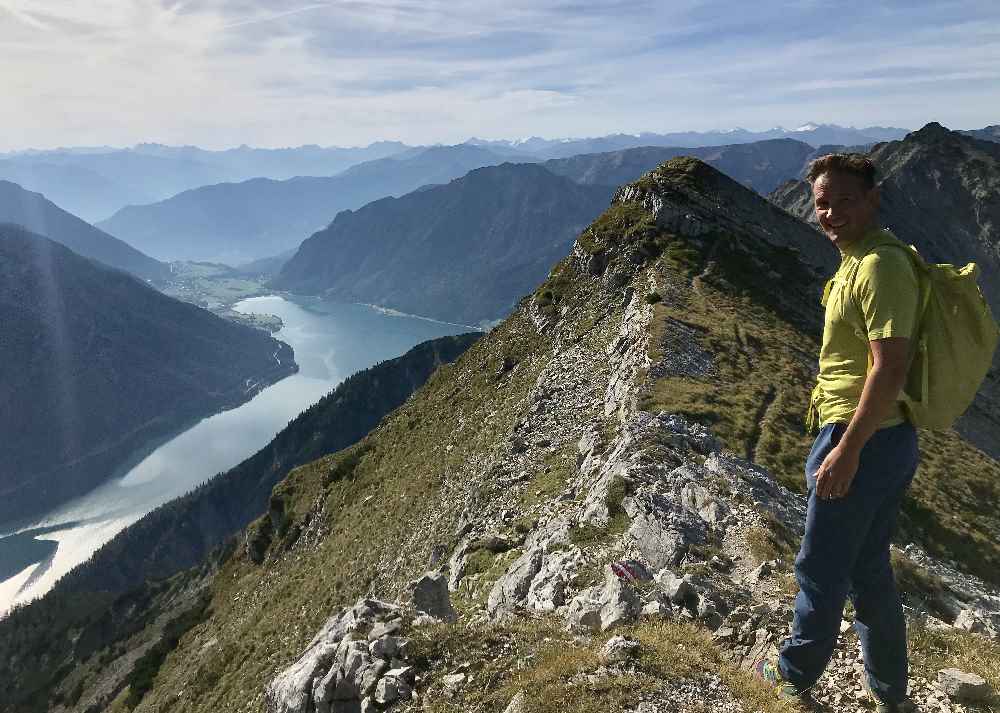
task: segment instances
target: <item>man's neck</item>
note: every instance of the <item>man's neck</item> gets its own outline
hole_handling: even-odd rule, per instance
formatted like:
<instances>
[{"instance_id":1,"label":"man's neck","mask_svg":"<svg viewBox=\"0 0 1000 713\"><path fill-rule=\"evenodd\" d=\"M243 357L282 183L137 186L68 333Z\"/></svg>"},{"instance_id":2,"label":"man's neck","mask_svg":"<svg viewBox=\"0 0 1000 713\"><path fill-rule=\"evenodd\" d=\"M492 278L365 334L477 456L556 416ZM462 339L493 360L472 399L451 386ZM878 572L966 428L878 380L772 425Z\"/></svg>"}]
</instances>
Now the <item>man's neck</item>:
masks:
<instances>
[{"instance_id":1,"label":"man's neck","mask_svg":"<svg viewBox=\"0 0 1000 713\"><path fill-rule=\"evenodd\" d=\"M858 244L868 237L875 231L879 229L878 224L871 224L862 232L860 236L846 243L835 242L835 245L843 257L850 249L853 246Z\"/></svg>"}]
</instances>

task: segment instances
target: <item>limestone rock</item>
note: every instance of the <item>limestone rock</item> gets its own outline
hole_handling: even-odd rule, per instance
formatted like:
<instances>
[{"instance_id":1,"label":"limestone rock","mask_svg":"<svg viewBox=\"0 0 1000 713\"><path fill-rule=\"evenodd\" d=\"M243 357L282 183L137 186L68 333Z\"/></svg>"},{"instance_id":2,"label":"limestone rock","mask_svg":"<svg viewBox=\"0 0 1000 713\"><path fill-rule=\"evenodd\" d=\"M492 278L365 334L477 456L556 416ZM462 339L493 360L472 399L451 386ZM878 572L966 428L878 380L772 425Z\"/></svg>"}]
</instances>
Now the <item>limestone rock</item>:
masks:
<instances>
[{"instance_id":1,"label":"limestone rock","mask_svg":"<svg viewBox=\"0 0 1000 713\"><path fill-rule=\"evenodd\" d=\"M337 644L333 642L324 642L323 644L310 648L290 667L279 674L266 688L265 697L268 713L307 713L313 693L313 681L318 676L323 675L333 660L337 649Z\"/></svg>"},{"instance_id":2,"label":"limestone rock","mask_svg":"<svg viewBox=\"0 0 1000 713\"><path fill-rule=\"evenodd\" d=\"M574 624L593 630L606 630L616 625L637 618L641 608L639 597L630 585L622 580L608 568L604 585L587 588L579 593L570 603L565 613L567 620Z\"/></svg>"},{"instance_id":3,"label":"limestone rock","mask_svg":"<svg viewBox=\"0 0 1000 713\"><path fill-rule=\"evenodd\" d=\"M487 609L490 614L494 614L500 611L511 611L523 605L534 578L541 569L544 554L542 550L537 548L526 551L511 564L506 573L495 582L488 598Z\"/></svg>"},{"instance_id":4,"label":"limestone rock","mask_svg":"<svg viewBox=\"0 0 1000 713\"><path fill-rule=\"evenodd\" d=\"M705 522L677 506L672 499L660 493L645 491L624 499L623 506L632 523L627 533L654 571L679 564L691 543L704 541Z\"/></svg>"},{"instance_id":5,"label":"limestone rock","mask_svg":"<svg viewBox=\"0 0 1000 713\"><path fill-rule=\"evenodd\" d=\"M600 656L601 660L607 663L617 663L626 661L636 653L639 647L639 642L617 635L607 641L602 649Z\"/></svg>"},{"instance_id":6,"label":"limestone rock","mask_svg":"<svg viewBox=\"0 0 1000 713\"><path fill-rule=\"evenodd\" d=\"M451 604L447 579L442 572L427 572L411 585L412 600L416 610L447 622L452 622L456 620L457 616Z\"/></svg>"},{"instance_id":7,"label":"limestone rock","mask_svg":"<svg viewBox=\"0 0 1000 713\"><path fill-rule=\"evenodd\" d=\"M526 697L524 691L519 691L511 700L507 707L505 708L504 713L525 713L526 709Z\"/></svg>"},{"instance_id":8,"label":"limestone rock","mask_svg":"<svg viewBox=\"0 0 1000 713\"><path fill-rule=\"evenodd\" d=\"M952 668L939 671L937 682L937 687L953 701L970 703L988 701L992 696L992 692L988 683L981 676Z\"/></svg>"}]
</instances>

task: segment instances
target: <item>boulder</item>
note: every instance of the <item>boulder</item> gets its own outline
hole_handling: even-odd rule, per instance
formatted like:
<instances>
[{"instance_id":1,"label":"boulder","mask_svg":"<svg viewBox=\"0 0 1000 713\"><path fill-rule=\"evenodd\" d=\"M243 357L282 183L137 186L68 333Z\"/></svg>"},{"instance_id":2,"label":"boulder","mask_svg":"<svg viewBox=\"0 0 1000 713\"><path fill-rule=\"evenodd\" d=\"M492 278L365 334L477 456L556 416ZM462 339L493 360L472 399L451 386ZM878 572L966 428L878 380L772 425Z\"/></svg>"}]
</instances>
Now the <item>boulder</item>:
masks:
<instances>
[{"instance_id":1,"label":"boulder","mask_svg":"<svg viewBox=\"0 0 1000 713\"><path fill-rule=\"evenodd\" d=\"M618 624L635 619L640 612L641 604L638 596L632 587L617 576L609 568L603 585L588 588L580 592L570 603L564 615L570 623L594 630L606 630Z\"/></svg>"},{"instance_id":2,"label":"boulder","mask_svg":"<svg viewBox=\"0 0 1000 713\"><path fill-rule=\"evenodd\" d=\"M487 610L491 615L501 611L511 611L523 605L533 580L541 569L544 554L541 549L535 548L525 552L514 561L505 573L494 584L487 601Z\"/></svg>"},{"instance_id":3,"label":"boulder","mask_svg":"<svg viewBox=\"0 0 1000 713\"><path fill-rule=\"evenodd\" d=\"M989 685L981 676L952 668L939 671L937 682L938 688L948 696L953 702L966 703L986 702L992 698L992 691Z\"/></svg>"},{"instance_id":4,"label":"boulder","mask_svg":"<svg viewBox=\"0 0 1000 713\"><path fill-rule=\"evenodd\" d=\"M608 640L605 644L600 654L601 660L606 663L618 663L626 661L637 653L639 648L639 642L617 635Z\"/></svg>"},{"instance_id":5,"label":"boulder","mask_svg":"<svg viewBox=\"0 0 1000 713\"><path fill-rule=\"evenodd\" d=\"M427 572L411 585L411 592L413 604L418 611L447 622L455 622L457 616L451 604L447 579L442 572Z\"/></svg>"},{"instance_id":6,"label":"boulder","mask_svg":"<svg viewBox=\"0 0 1000 713\"><path fill-rule=\"evenodd\" d=\"M646 491L624 499L623 505L625 510L632 522L627 533L654 570L679 564L691 543L704 541L705 523L682 508L678 507L672 499L660 493Z\"/></svg>"},{"instance_id":7,"label":"boulder","mask_svg":"<svg viewBox=\"0 0 1000 713\"><path fill-rule=\"evenodd\" d=\"M311 647L291 666L280 673L267 685L265 692L265 703L268 713L307 713L313 693L313 680L327 672L335 656L337 649L337 642L324 642L316 646Z\"/></svg>"}]
</instances>

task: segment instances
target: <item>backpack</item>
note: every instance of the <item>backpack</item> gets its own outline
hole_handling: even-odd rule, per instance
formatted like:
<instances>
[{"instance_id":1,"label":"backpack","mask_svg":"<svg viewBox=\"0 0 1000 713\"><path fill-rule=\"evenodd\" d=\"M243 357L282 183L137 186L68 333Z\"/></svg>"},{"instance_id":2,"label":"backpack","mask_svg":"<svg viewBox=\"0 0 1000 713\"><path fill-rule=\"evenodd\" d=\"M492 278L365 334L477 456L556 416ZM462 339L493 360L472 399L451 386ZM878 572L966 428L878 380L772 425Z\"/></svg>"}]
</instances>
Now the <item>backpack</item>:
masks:
<instances>
[{"instance_id":1,"label":"backpack","mask_svg":"<svg viewBox=\"0 0 1000 713\"><path fill-rule=\"evenodd\" d=\"M992 358L1000 337L1000 330L977 283L979 269L974 262L958 268L950 264L933 264L925 262L916 249L887 234L885 241L879 241L866 255L882 247L897 247L909 255L920 285L920 306L911 349L910 366L900 398L909 420L917 427L933 429L948 429L970 406L992 363ZM856 269L847 282L852 290ZM868 369L872 368L872 355L869 350Z\"/></svg>"}]
</instances>

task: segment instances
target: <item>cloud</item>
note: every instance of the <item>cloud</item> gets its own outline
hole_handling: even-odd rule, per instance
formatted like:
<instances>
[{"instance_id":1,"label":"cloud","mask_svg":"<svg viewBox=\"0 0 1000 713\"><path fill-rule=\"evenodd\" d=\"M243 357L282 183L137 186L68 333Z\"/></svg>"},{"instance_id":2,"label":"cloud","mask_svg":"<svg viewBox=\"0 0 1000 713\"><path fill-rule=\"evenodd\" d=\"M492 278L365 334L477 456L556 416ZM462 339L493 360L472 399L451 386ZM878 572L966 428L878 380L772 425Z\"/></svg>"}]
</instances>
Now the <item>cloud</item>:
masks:
<instances>
[{"instance_id":1,"label":"cloud","mask_svg":"<svg viewBox=\"0 0 1000 713\"><path fill-rule=\"evenodd\" d=\"M207 0L176 2L149 0L0 0L0 11L15 21L0 23L5 80L0 116L4 123L3 148L65 144L123 144L147 140L208 145L356 144L387 137L413 142L458 141L470 136L579 135L739 126L761 128L810 120L914 127L932 119L964 127L994 123L1000 81L1000 10L993 1L844 3L835 10L820 2L586 2L510 0L506 2L418 0L311 2L307 0Z\"/></svg>"}]
</instances>

